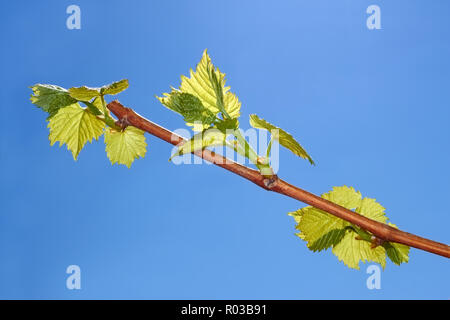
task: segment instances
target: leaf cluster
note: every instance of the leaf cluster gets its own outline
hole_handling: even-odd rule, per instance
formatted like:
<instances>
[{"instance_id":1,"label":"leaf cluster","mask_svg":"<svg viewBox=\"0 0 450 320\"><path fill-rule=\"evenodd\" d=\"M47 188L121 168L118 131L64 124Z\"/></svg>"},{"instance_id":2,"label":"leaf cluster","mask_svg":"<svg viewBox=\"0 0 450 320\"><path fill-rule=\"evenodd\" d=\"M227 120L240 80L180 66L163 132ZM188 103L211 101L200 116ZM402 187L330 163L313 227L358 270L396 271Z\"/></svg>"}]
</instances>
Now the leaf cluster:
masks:
<instances>
[{"instance_id":1,"label":"leaf cluster","mask_svg":"<svg viewBox=\"0 0 450 320\"><path fill-rule=\"evenodd\" d=\"M290 150L296 155L308 160L311 164L315 164L303 147L288 133L282 129L273 125L253 114L250 118L250 125L255 128L266 130L271 133L271 138L264 155L258 155L241 133L239 126L239 122L241 103L236 95L230 91L230 87L226 86L225 74L213 65L211 59L205 50L195 70L190 69L190 77L181 76L181 84L178 89L172 88L170 93L165 93L157 99L167 108L181 115L188 126L191 126L196 133L189 141L179 146L178 150L172 155L171 159L175 156L197 151L212 146L224 146L229 147L250 160L265 175L271 175L272 171L269 166L269 160L271 148L273 141L277 141L284 147Z\"/></svg>"},{"instance_id":2,"label":"leaf cluster","mask_svg":"<svg viewBox=\"0 0 450 320\"><path fill-rule=\"evenodd\" d=\"M341 261L350 268L359 269L359 263L369 261L378 263L384 268L386 264L386 256L394 263L398 265L402 263L408 262L409 247L402 244L381 241L366 231L348 222L319 209L310 206L289 213L295 220L297 224L296 228L299 232L296 235L306 242L307 247L314 252L324 250L331 248L333 253ZM369 198L363 198L360 192L355 191L352 187L343 186L341 187L334 187L333 190L322 195L323 198L351 210L356 214L359 214L376 221L386 223L388 219L385 214L385 208L378 203L375 199ZM390 223L389 223L390 226L397 227Z\"/></svg>"},{"instance_id":3,"label":"leaf cluster","mask_svg":"<svg viewBox=\"0 0 450 320\"><path fill-rule=\"evenodd\" d=\"M123 164L129 167L136 158L145 156L146 148L145 136L142 130L132 127L123 128L117 125L106 106L105 95L115 95L128 88L128 80L125 79L102 87L94 88L84 86L67 89L58 86L46 84L37 84L31 87L32 91L31 102L48 113L49 140L51 145L59 141L59 146L65 144L72 154L75 161L80 152L88 141L97 140L104 134L104 139L106 146L106 153L112 164L116 163Z\"/></svg>"}]
</instances>

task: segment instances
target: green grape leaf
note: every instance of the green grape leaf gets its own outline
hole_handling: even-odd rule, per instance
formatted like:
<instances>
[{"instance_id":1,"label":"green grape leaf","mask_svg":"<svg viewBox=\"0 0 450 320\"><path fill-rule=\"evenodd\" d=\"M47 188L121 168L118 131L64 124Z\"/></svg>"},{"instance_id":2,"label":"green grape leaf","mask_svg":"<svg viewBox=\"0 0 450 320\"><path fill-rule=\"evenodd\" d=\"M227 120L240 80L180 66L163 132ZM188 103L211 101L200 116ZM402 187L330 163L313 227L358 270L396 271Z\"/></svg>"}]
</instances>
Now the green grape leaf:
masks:
<instances>
[{"instance_id":1,"label":"green grape leaf","mask_svg":"<svg viewBox=\"0 0 450 320\"><path fill-rule=\"evenodd\" d=\"M101 87L101 93L106 95L107 94L111 95L115 95L125 90L129 87L129 83L127 79L122 79L122 80L115 82L112 83L108 85Z\"/></svg>"},{"instance_id":2,"label":"green grape leaf","mask_svg":"<svg viewBox=\"0 0 450 320\"><path fill-rule=\"evenodd\" d=\"M290 213L297 223L296 229L301 231L296 235L307 242L307 247L313 251L320 251L328 248L332 248L332 252L346 265L351 268L359 269L359 262L372 261L379 264L384 268L386 264L386 255L396 264L408 261L408 257L409 247L399 244L386 242L379 246L372 248L372 244L370 240L371 235L348 222L316 208L309 206ZM386 223L388 219L385 215L385 208L371 198L362 198L361 193L350 187L343 186L341 187L334 187L333 190L322 195L323 198L342 206L350 210L354 210L355 214L360 214L376 221ZM361 237L364 233L365 237ZM358 240L362 238L366 240Z\"/></svg>"},{"instance_id":3,"label":"green grape leaf","mask_svg":"<svg viewBox=\"0 0 450 320\"><path fill-rule=\"evenodd\" d=\"M43 84L37 84L31 87L33 93L30 99L32 103L41 108L41 109L49 114L48 119L52 117L57 113L59 109L73 104L77 102L76 99L72 98L67 90L61 87L55 85Z\"/></svg>"},{"instance_id":4,"label":"green grape leaf","mask_svg":"<svg viewBox=\"0 0 450 320\"><path fill-rule=\"evenodd\" d=\"M225 86L225 74L221 73L219 69L214 67L206 50L205 50L199 63L196 68L195 73L191 68L190 73L190 78L181 75L181 82L180 91L191 94L199 98L205 107L215 114L217 114L220 110L218 103L218 91L222 95L223 107L226 113L232 118L238 118L240 114L240 110L241 104L236 96L228 90L231 88ZM217 80L216 85L221 86L219 87L215 86L213 78Z\"/></svg>"},{"instance_id":5,"label":"green grape leaf","mask_svg":"<svg viewBox=\"0 0 450 320\"><path fill-rule=\"evenodd\" d=\"M66 143L68 149L72 152L73 157L76 161L79 153L88 140L91 143L93 138L98 139L102 134L105 126L104 122L100 120L86 109L81 107L78 102L60 109L49 121L48 126L50 130L49 138L51 146L52 145L59 140L61 146Z\"/></svg>"},{"instance_id":6,"label":"green grape leaf","mask_svg":"<svg viewBox=\"0 0 450 320\"><path fill-rule=\"evenodd\" d=\"M112 128L106 129L105 135L106 153L112 164L118 163L119 164L123 164L130 168L133 161L140 157L144 157L146 153L146 149L147 145L143 131L135 127L129 126L122 131L118 131Z\"/></svg>"},{"instance_id":7,"label":"green grape leaf","mask_svg":"<svg viewBox=\"0 0 450 320\"><path fill-rule=\"evenodd\" d=\"M173 90L170 94L166 94L162 97L156 97L160 102L169 109L180 114L184 117L185 122L192 125L195 124L199 125L203 128L208 128L213 123L217 116L208 109L204 107L200 99L193 95L188 93L181 92L177 90Z\"/></svg>"},{"instance_id":8,"label":"green grape leaf","mask_svg":"<svg viewBox=\"0 0 450 320\"><path fill-rule=\"evenodd\" d=\"M212 146L226 145L226 135L219 130L215 129L209 129L202 132L195 134L192 138L188 140L178 147L175 153L170 157L169 161L171 161L174 157L189 153L193 153L199 150L202 150L207 147Z\"/></svg>"},{"instance_id":9,"label":"green grape leaf","mask_svg":"<svg viewBox=\"0 0 450 320\"><path fill-rule=\"evenodd\" d=\"M79 87L74 87L69 89L70 96L80 101L89 101L94 98L100 96L107 95L107 94L111 95L115 95L123 91L128 88L129 84L127 79L125 79L100 87L89 87L85 86Z\"/></svg>"},{"instance_id":10,"label":"green grape leaf","mask_svg":"<svg viewBox=\"0 0 450 320\"><path fill-rule=\"evenodd\" d=\"M93 88L85 86L81 86L83 87L74 87L69 89L70 96L75 99L81 101L89 101L94 98L100 95L100 89L98 88Z\"/></svg>"},{"instance_id":11,"label":"green grape leaf","mask_svg":"<svg viewBox=\"0 0 450 320\"><path fill-rule=\"evenodd\" d=\"M263 129L269 131L273 135L275 134L274 138L278 140L281 145L290 150L296 155L300 157L308 160L311 164L315 164L312 159L304 149L293 137L293 136L282 129L271 124L265 120L260 118L256 114L252 114L250 117L250 125L255 128L259 129Z\"/></svg>"}]
</instances>

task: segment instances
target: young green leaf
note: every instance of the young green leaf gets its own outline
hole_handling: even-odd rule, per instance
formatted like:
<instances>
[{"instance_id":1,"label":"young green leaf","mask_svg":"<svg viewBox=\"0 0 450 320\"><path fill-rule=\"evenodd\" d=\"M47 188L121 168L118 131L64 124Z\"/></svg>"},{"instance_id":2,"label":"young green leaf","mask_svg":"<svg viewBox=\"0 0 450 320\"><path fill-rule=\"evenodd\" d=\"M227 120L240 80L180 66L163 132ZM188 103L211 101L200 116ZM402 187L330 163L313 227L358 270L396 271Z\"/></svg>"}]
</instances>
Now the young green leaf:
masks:
<instances>
[{"instance_id":1,"label":"young green leaf","mask_svg":"<svg viewBox=\"0 0 450 320\"><path fill-rule=\"evenodd\" d=\"M100 89L98 88L93 88L85 86L81 86L83 87L73 87L69 89L70 96L75 99L81 101L89 101L94 98L100 95Z\"/></svg>"},{"instance_id":2,"label":"young green leaf","mask_svg":"<svg viewBox=\"0 0 450 320\"><path fill-rule=\"evenodd\" d=\"M100 87L89 87L85 86L79 87L74 87L69 89L70 96L80 101L89 101L94 98L100 96L107 95L107 94L111 95L115 95L123 91L128 88L129 84L127 79L125 79Z\"/></svg>"},{"instance_id":3,"label":"young green leaf","mask_svg":"<svg viewBox=\"0 0 450 320\"><path fill-rule=\"evenodd\" d=\"M110 95L115 95L125 90L129 87L129 83L127 79L122 79L122 80L106 85L100 88L101 89L101 93L105 95L107 94Z\"/></svg>"},{"instance_id":4,"label":"young green leaf","mask_svg":"<svg viewBox=\"0 0 450 320\"><path fill-rule=\"evenodd\" d=\"M73 104L60 109L50 120L48 126L50 130L49 138L51 146L58 141L60 142L60 146L66 143L68 150L72 151L73 158L76 160L79 153L87 141L92 142L93 138L97 139L103 133L103 129L105 126L104 122L100 120L86 109L81 107L77 102Z\"/></svg>"},{"instance_id":5,"label":"young green leaf","mask_svg":"<svg viewBox=\"0 0 450 320\"><path fill-rule=\"evenodd\" d=\"M201 124L201 128L204 129L209 128L216 118L216 115L208 109L204 107L201 101L197 97L193 95L188 93L184 93L177 90L173 90L170 94L164 94L164 97L157 97L160 102L169 109L180 114L184 117L185 122L191 125L196 123Z\"/></svg>"},{"instance_id":6,"label":"young green leaf","mask_svg":"<svg viewBox=\"0 0 450 320\"><path fill-rule=\"evenodd\" d=\"M105 142L107 155L112 164L118 163L119 164L123 164L130 168L133 161L140 157L144 157L146 153L146 146L147 146L144 134L144 131L128 125L123 131L118 131L112 128L107 128L105 132Z\"/></svg>"},{"instance_id":7,"label":"young green leaf","mask_svg":"<svg viewBox=\"0 0 450 320\"><path fill-rule=\"evenodd\" d=\"M290 150L296 155L303 158L308 160L312 164L314 165L314 161L312 159L299 143L293 138L291 134L288 133L282 129L271 124L265 120L260 118L257 115L253 114L250 117L250 125L255 128L259 129L263 129L268 131L276 135L271 138L277 139L281 145Z\"/></svg>"},{"instance_id":8,"label":"young green leaf","mask_svg":"<svg viewBox=\"0 0 450 320\"><path fill-rule=\"evenodd\" d=\"M191 94L199 98L205 107L215 114L219 113L218 99L217 92L221 92L223 103L223 107L227 114L232 118L238 118L240 114L240 108L241 104L236 96L228 90L231 88L225 86L225 74L221 73L219 69L214 67L209 56L205 50L199 63L196 68L195 73L191 68L190 73L190 78L181 75L181 82L180 91ZM216 84L220 86L215 88L212 79L218 80ZM214 77L210 77L213 73Z\"/></svg>"},{"instance_id":9,"label":"young green leaf","mask_svg":"<svg viewBox=\"0 0 450 320\"><path fill-rule=\"evenodd\" d=\"M67 90L61 87L55 85L43 84L37 84L31 87L33 93L30 99L32 103L41 108L41 109L49 114L48 119L52 117L57 113L59 109L73 104L77 102L76 99L72 98Z\"/></svg>"},{"instance_id":10,"label":"young green leaf","mask_svg":"<svg viewBox=\"0 0 450 320\"><path fill-rule=\"evenodd\" d=\"M209 129L202 132L195 134L192 138L180 145L175 153L170 157L169 161L171 161L174 157L189 153L199 151L197 150L202 150L207 147L212 146L226 145L226 135L219 130L215 129Z\"/></svg>"},{"instance_id":11,"label":"young green leaf","mask_svg":"<svg viewBox=\"0 0 450 320\"><path fill-rule=\"evenodd\" d=\"M372 261L378 263L384 268L386 261L386 254L394 263L399 264L408 261L408 257L409 247L399 244L386 242L379 246L372 248L370 234L347 222L328 213L310 206L309 206L288 214L293 216L297 224L296 228L300 231L297 235L307 242L307 247L313 251L320 251L331 247L334 254L350 268L359 269L359 262ZM355 214L360 214L379 222L386 223L388 219L385 215L384 208L372 198L362 198L361 194L352 188L343 186L341 187L334 187L332 191L322 195L323 198L342 206L350 210L355 210ZM366 235L367 240L359 240L361 234Z\"/></svg>"}]
</instances>

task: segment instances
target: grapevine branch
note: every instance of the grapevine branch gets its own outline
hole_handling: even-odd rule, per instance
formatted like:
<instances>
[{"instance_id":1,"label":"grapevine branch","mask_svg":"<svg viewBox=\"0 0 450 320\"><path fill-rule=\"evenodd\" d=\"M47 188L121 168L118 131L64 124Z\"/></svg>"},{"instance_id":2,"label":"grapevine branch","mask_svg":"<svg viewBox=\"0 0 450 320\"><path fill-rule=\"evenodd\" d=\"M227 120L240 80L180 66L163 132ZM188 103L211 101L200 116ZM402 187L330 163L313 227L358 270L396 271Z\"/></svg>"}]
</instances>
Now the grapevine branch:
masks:
<instances>
[{"instance_id":1,"label":"grapevine branch","mask_svg":"<svg viewBox=\"0 0 450 320\"><path fill-rule=\"evenodd\" d=\"M375 246L385 241L400 243L409 246L449 258L450 258L450 248L448 245L417 236L400 230L383 223L370 219L309 192L290 184L274 175L268 178L260 174L260 172L242 165L209 150L205 149L203 150L195 151L194 154L210 162L236 174L252 182L266 190L276 192L300 201L347 221L369 232L373 235L373 245ZM125 107L117 101L112 101L106 106L118 119L117 124L123 127L129 125L133 126L149 133L165 141L174 145L178 145L186 141L184 138L144 118L131 109Z\"/></svg>"}]
</instances>

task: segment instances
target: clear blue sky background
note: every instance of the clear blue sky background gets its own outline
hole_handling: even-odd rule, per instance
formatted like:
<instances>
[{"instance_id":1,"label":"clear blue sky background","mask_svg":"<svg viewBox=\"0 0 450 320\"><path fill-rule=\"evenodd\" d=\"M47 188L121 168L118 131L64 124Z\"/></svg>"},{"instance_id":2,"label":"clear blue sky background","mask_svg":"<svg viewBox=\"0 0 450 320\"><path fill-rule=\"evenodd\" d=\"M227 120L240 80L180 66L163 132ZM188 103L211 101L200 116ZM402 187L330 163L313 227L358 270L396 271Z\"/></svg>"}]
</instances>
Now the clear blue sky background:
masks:
<instances>
[{"instance_id":1,"label":"clear blue sky background","mask_svg":"<svg viewBox=\"0 0 450 320\"><path fill-rule=\"evenodd\" d=\"M311 253L295 234L294 221L287 213L304 205L294 200L265 191L215 166L177 166L168 162L171 146L149 135L147 158L136 161L131 169L111 165L105 155L103 141L87 145L75 163L67 149L49 146L46 115L29 102L30 84L51 83L67 87L82 85L97 86L128 77L131 87L117 98L143 115L172 130L183 126L182 119L164 108L152 97L179 85L179 78L198 62L206 47L217 65L227 73L228 81L243 103L241 124L248 128L248 114L256 113L289 131L300 140L317 162L316 168L286 151L281 151L280 177L317 194L325 193L333 186L350 185L385 205L389 219L407 231L449 243L450 151L449 147L450 1L437 1L83 1L2 1L0 7L2 133L0 137L1 206L0 223L0 298L42 298L73 299L86 298L207 299L404 298L449 298L449 260L413 249L408 264L399 267L389 263L382 275L381 290L366 289L366 264L359 271L348 269L329 252ZM66 29L66 6L77 3L82 10L82 30ZM382 30L367 30L365 9L372 3L381 6ZM67 265L80 265L82 273L82 290L70 290L65 287Z\"/></svg>"}]
</instances>

